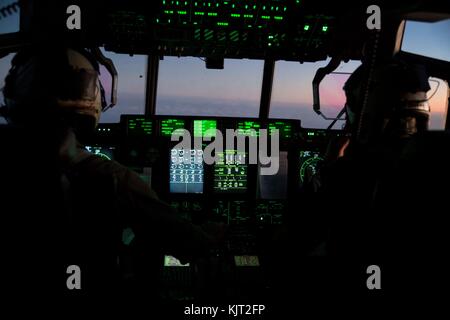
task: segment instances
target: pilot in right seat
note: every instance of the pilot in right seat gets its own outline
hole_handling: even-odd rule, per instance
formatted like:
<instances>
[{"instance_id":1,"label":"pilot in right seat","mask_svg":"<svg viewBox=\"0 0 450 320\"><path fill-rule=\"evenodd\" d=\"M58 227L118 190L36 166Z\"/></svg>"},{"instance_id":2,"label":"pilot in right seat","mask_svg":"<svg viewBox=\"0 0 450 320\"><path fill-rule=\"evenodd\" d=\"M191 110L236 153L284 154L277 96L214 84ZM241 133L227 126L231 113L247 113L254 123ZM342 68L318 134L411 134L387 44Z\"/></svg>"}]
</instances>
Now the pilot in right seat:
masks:
<instances>
[{"instance_id":1,"label":"pilot in right seat","mask_svg":"<svg viewBox=\"0 0 450 320\"><path fill-rule=\"evenodd\" d=\"M343 292L358 293L359 276L364 277L364 268L371 264L388 262L390 257L406 249L399 243L405 243L408 232L415 232L404 228L403 218L408 219L408 212L401 212L401 205L395 210L386 199L396 196L397 191L386 187L389 183L405 145L418 134L427 130L430 111L427 99L427 92L430 88L426 71L423 66L410 64L400 61L394 60L375 67L365 111L366 117L360 128L361 116L368 74L364 64L353 73L345 85L347 116L346 130L350 135L350 141L345 137L334 140L335 144L329 148L330 153L310 184L303 189L302 205L301 210L293 209L293 221L290 225L290 252L295 251L301 258L297 268L289 275L281 277L280 282L290 283L295 276L300 275L299 288L303 288L307 294L317 293L318 298L323 299L325 293L340 299ZM359 140L359 129L366 139ZM415 200L404 198L410 202ZM320 257L328 257L327 261Z\"/></svg>"},{"instance_id":2,"label":"pilot in right seat","mask_svg":"<svg viewBox=\"0 0 450 320\"><path fill-rule=\"evenodd\" d=\"M382 236L389 224L388 209L375 208L380 187L392 174L405 146L416 134L427 131L430 115L427 93L430 89L427 73L424 66L411 64L396 59L376 65L372 73L370 85L367 93L368 68L363 64L353 73L344 86L346 95L347 127L351 133L350 143L345 148L344 156L329 163L321 171L322 185L321 196L329 199L328 203L333 204L325 209L328 215L330 234L327 247L328 254L361 259L377 256L384 256L388 254L386 248L388 240ZM364 106L365 94L368 95Z\"/></svg>"}]
</instances>

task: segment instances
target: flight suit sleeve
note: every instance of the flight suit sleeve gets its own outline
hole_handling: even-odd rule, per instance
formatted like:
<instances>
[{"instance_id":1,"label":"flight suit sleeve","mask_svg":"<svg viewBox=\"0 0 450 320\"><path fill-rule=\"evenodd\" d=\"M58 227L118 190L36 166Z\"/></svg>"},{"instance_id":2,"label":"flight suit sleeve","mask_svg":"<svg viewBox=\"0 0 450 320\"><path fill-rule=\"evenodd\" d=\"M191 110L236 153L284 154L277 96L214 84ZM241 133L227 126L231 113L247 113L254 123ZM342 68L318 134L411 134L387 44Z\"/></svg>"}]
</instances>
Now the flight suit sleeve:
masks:
<instances>
[{"instance_id":1,"label":"flight suit sleeve","mask_svg":"<svg viewBox=\"0 0 450 320\"><path fill-rule=\"evenodd\" d=\"M117 202L121 223L124 228L131 228L135 236L135 240L141 245L150 249L155 248L164 252L184 259L188 259L206 254L215 243L215 237L207 233L199 226L193 224L177 215L175 210L165 203L159 200L155 192L134 172L116 162L104 160L97 157L93 157L86 160L86 165L97 174L114 176L116 182Z\"/></svg>"}]
</instances>

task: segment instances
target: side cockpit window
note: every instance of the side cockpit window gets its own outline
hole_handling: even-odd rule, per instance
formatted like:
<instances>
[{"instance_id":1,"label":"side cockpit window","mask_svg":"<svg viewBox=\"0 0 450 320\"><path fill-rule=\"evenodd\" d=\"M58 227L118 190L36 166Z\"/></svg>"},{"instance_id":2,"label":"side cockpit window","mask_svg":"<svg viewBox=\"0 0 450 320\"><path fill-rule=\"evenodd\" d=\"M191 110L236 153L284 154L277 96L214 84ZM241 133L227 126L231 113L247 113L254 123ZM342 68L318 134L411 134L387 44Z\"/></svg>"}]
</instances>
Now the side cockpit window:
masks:
<instances>
[{"instance_id":1,"label":"side cockpit window","mask_svg":"<svg viewBox=\"0 0 450 320\"><path fill-rule=\"evenodd\" d=\"M5 34L11 33L18 32L20 28L20 8L18 0L5 0L0 2L0 35Z\"/></svg>"},{"instance_id":2,"label":"side cockpit window","mask_svg":"<svg viewBox=\"0 0 450 320\"><path fill-rule=\"evenodd\" d=\"M15 0L6 0L4 1L0 1L0 35L2 35L17 32L20 30L20 10L19 1ZM13 54L10 54L0 59L0 105L4 105L3 90L4 84L4 80L11 66L11 61L13 57ZM0 124L5 124L6 120L2 117L0 117Z\"/></svg>"},{"instance_id":3,"label":"side cockpit window","mask_svg":"<svg viewBox=\"0 0 450 320\"><path fill-rule=\"evenodd\" d=\"M450 43L448 40L450 36L450 19L446 19L438 22L427 22L407 21L405 27L402 43L401 51L439 60L450 62ZM448 83L439 78L430 78L430 83L431 89L428 93L429 102L431 110L430 129L435 130L441 130L445 129L445 124L447 115L448 103Z\"/></svg>"},{"instance_id":4,"label":"side cockpit window","mask_svg":"<svg viewBox=\"0 0 450 320\"><path fill-rule=\"evenodd\" d=\"M15 54L9 54L1 59L0 60L0 105L4 105L4 101L3 90L5 77L6 77L8 73L11 66L11 61L14 55ZM0 117L0 124L6 124L6 120L2 117Z\"/></svg>"},{"instance_id":5,"label":"side cockpit window","mask_svg":"<svg viewBox=\"0 0 450 320\"><path fill-rule=\"evenodd\" d=\"M402 44L402 51L411 53L444 61L450 62L450 43L449 39L450 35L450 19L446 19L438 22L427 22L407 21L405 27Z\"/></svg>"},{"instance_id":6,"label":"side cockpit window","mask_svg":"<svg viewBox=\"0 0 450 320\"><path fill-rule=\"evenodd\" d=\"M430 130L443 130L445 129L447 113L448 109L448 90L449 90L447 82L437 78L430 78L430 83L431 89L428 93L429 103L431 112L430 121Z\"/></svg>"},{"instance_id":7,"label":"side cockpit window","mask_svg":"<svg viewBox=\"0 0 450 320\"><path fill-rule=\"evenodd\" d=\"M275 68L270 114L270 118L302 119L302 127L307 128L325 129L330 125L332 121L323 118L314 112L313 107L313 96L312 81L318 68L326 66L331 59L324 61L304 63L285 61L277 61ZM328 117L336 117L345 105L346 98L343 89L344 84L354 70L361 65L360 61L352 60L347 63L343 63L331 74L324 78L320 86L321 111ZM343 127L345 116L341 121L337 121L335 128Z\"/></svg>"},{"instance_id":8,"label":"side cockpit window","mask_svg":"<svg viewBox=\"0 0 450 320\"><path fill-rule=\"evenodd\" d=\"M147 56L141 55L116 54L116 53L103 51L104 55L112 60L117 70L119 76L117 90L117 105L102 114L100 120L101 123L119 123L121 114L144 114L145 110L146 79L147 61ZM100 79L105 91L106 97L110 97L111 91L111 76L102 65L100 68Z\"/></svg>"}]
</instances>

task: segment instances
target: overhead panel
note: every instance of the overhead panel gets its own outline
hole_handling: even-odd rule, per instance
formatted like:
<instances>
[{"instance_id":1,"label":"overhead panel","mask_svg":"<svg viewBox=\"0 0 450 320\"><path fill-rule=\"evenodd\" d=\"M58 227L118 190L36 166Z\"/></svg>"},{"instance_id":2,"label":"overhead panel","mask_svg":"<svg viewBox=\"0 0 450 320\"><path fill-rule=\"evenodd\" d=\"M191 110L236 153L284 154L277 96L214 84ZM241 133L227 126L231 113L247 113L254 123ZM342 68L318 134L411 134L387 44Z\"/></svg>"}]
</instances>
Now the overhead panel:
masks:
<instances>
[{"instance_id":1,"label":"overhead panel","mask_svg":"<svg viewBox=\"0 0 450 320\"><path fill-rule=\"evenodd\" d=\"M116 51L126 51L126 46L131 46L136 52L152 50L162 55L183 56L215 56L233 58L262 58L271 57L276 59L308 61L322 60L326 55L328 43L333 31L334 16L321 13L303 0L209 0L205 1L191 0L159 0L159 6L151 12L139 10L131 11L112 10L110 16L112 30L109 34L111 46L118 42L122 48L114 47ZM113 40L120 37L122 41Z\"/></svg>"}]
</instances>

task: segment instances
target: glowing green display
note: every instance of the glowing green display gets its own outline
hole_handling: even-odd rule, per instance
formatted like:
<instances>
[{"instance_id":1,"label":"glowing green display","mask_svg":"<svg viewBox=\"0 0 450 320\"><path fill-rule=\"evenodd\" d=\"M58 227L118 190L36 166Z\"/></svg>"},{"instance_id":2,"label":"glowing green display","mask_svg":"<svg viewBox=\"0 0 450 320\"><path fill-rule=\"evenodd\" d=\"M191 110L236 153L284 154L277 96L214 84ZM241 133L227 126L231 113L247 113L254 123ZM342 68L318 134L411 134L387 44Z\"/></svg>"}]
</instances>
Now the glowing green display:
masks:
<instances>
[{"instance_id":1,"label":"glowing green display","mask_svg":"<svg viewBox=\"0 0 450 320\"><path fill-rule=\"evenodd\" d=\"M236 266L239 267L259 267L260 265L258 256L252 256L246 255L244 256L234 256L234 261Z\"/></svg>"},{"instance_id":2,"label":"glowing green display","mask_svg":"<svg viewBox=\"0 0 450 320\"><path fill-rule=\"evenodd\" d=\"M108 160L113 160L114 158L114 147L100 146L85 146L85 149L91 153L103 159Z\"/></svg>"},{"instance_id":3,"label":"glowing green display","mask_svg":"<svg viewBox=\"0 0 450 320\"><path fill-rule=\"evenodd\" d=\"M272 135L272 131L275 129L279 130L280 137L283 139L288 139L293 138L293 131L294 131L293 127L291 123L287 123L283 121L275 121L270 123L269 123L268 127L269 131L269 134Z\"/></svg>"},{"instance_id":4,"label":"glowing green display","mask_svg":"<svg viewBox=\"0 0 450 320\"><path fill-rule=\"evenodd\" d=\"M258 21L252 21L252 24L245 24L246 28L261 27L259 22L264 22L265 26L270 20L275 23L279 23L284 20L288 10L287 0L275 0L255 1L247 3L240 1L194 1L184 1L162 0L162 8L161 15L157 17L155 21L159 24L176 23L186 25L192 25L204 22L204 17L214 21L217 26L226 27L232 24L251 19L260 20Z\"/></svg>"},{"instance_id":5,"label":"glowing green display","mask_svg":"<svg viewBox=\"0 0 450 320\"><path fill-rule=\"evenodd\" d=\"M176 258L172 256L167 256L167 254L164 258L164 267L189 267L190 265L189 263L183 264L177 259Z\"/></svg>"},{"instance_id":6,"label":"glowing green display","mask_svg":"<svg viewBox=\"0 0 450 320\"><path fill-rule=\"evenodd\" d=\"M218 153L218 160L214 168L214 191L217 193L245 193L247 189L247 181L248 183L247 175L246 154L238 152L235 150L226 150L225 153Z\"/></svg>"},{"instance_id":7,"label":"glowing green display","mask_svg":"<svg viewBox=\"0 0 450 320\"><path fill-rule=\"evenodd\" d=\"M215 137L215 131L217 129L217 121L215 120L194 120L194 137ZM215 130L213 131L210 130L210 129ZM208 129L210 131L208 134Z\"/></svg>"},{"instance_id":8,"label":"glowing green display","mask_svg":"<svg viewBox=\"0 0 450 320\"><path fill-rule=\"evenodd\" d=\"M320 152L316 151L304 150L306 151L300 151L300 184L302 185L307 182L313 176L317 173L319 164L324 160L321 155Z\"/></svg>"},{"instance_id":9,"label":"glowing green display","mask_svg":"<svg viewBox=\"0 0 450 320\"><path fill-rule=\"evenodd\" d=\"M183 135L183 130L181 130L185 128L185 121L181 119L164 119L161 121L160 134L163 136L172 136L172 134L180 136Z\"/></svg>"},{"instance_id":10,"label":"glowing green display","mask_svg":"<svg viewBox=\"0 0 450 320\"><path fill-rule=\"evenodd\" d=\"M261 124L257 122L253 121L239 121L237 125L237 131L238 135L247 136L254 136L258 137L259 135L259 131L261 127Z\"/></svg>"},{"instance_id":11,"label":"glowing green display","mask_svg":"<svg viewBox=\"0 0 450 320\"><path fill-rule=\"evenodd\" d=\"M256 204L255 211L256 218L258 223L263 224L282 224L284 212L286 211L286 205L283 201L273 200L267 201L262 201Z\"/></svg>"},{"instance_id":12,"label":"glowing green display","mask_svg":"<svg viewBox=\"0 0 450 320\"><path fill-rule=\"evenodd\" d=\"M227 201L219 200L213 207L212 211L215 215L222 222L229 224L237 224L248 221L251 217L249 210L247 201L241 201L237 200L231 201Z\"/></svg>"},{"instance_id":13,"label":"glowing green display","mask_svg":"<svg viewBox=\"0 0 450 320\"><path fill-rule=\"evenodd\" d=\"M133 135L131 136L140 135L152 135L153 131L153 124L152 120L147 119L143 117L138 117L134 118L128 118L126 122L127 130L128 135Z\"/></svg>"}]
</instances>

